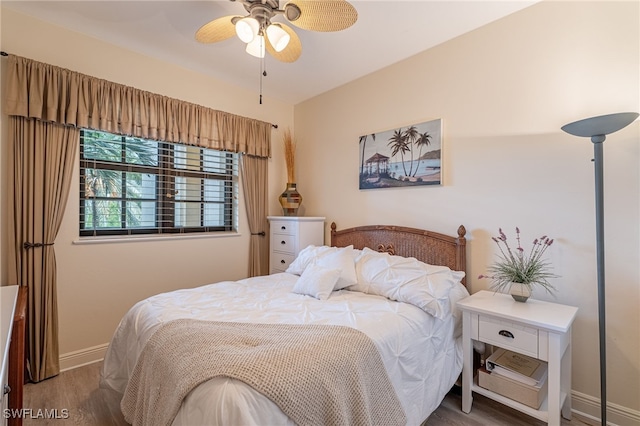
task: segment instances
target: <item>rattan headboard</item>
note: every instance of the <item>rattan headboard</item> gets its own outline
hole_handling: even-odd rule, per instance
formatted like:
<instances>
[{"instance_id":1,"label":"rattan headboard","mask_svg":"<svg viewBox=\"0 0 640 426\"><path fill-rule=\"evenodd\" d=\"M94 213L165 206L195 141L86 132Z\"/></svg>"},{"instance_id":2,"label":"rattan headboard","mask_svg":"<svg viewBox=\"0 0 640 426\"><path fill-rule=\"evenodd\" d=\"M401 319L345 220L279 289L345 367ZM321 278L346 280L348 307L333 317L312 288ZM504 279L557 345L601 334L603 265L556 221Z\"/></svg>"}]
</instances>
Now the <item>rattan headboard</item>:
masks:
<instances>
[{"instance_id":1,"label":"rattan headboard","mask_svg":"<svg viewBox=\"0 0 640 426\"><path fill-rule=\"evenodd\" d=\"M375 225L350 228L338 231L334 221L331 225L331 246L342 247L353 245L356 249L368 248L406 257L412 257L429 264L446 266L454 270L466 272L466 230L464 226L460 225L457 231L457 237L446 235L431 231L399 226Z\"/></svg>"}]
</instances>

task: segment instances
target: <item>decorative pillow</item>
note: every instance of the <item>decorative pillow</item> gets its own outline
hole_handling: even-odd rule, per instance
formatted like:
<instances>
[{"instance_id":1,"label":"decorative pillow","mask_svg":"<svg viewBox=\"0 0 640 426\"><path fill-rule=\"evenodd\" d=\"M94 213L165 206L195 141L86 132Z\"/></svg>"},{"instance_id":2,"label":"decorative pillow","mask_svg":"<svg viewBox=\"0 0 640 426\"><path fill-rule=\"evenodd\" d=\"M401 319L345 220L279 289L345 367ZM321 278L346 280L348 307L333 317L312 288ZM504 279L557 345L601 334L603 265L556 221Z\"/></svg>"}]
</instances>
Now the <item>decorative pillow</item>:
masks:
<instances>
[{"instance_id":1,"label":"decorative pillow","mask_svg":"<svg viewBox=\"0 0 640 426\"><path fill-rule=\"evenodd\" d=\"M303 249L302 249L294 260L289 266L285 272L297 275L301 275L309 264L315 259L322 254L326 252L331 251L332 247L324 246L318 246L310 245Z\"/></svg>"},{"instance_id":2,"label":"decorative pillow","mask_svg":"<svg viewBox=\"0 0 640 426\"><path fill-rule=\"evenodd\" d=\"M287 269L286 272L298 275L303 274L306 269L311 265L319 265L329 269L336 269L340 270L340 277L334 289L335 291L357 283L355 267L355 259L358 253L350 246L342 248L323 246L308 246L300 252L296 258Z\"/></svg>"},{"instance_id":3,"label":"decorative pillow","mask_svg":"<svg viewBox=\"0 0 640 426\"><path fill-rule=\"evenodd\" d=\"M295 293L311 296L320 300L324 300L328 299L340 275L340 270L336 269L328 269L322 266L313 264L308 266L297 281L292 291Z\"/></svg>"},{"instance_id":4,"label":"decorative pillow","mask_svg":"<svg viewBox=\"0 0 640 426\"><path fill-rule=\"evenodd\" d=\"M383 296L393 300L412 304L437 318L441 319L450 314L451 310L449 294L453 286L464 277L464 272L452 271L448 267L431 265L421 262L414 258L408 258L381 253L365 248L356 262L357 285L349 286L348 290L356 291Z\"/></svg>"},{"instance_id":5,"label":"decorative pillow","mask_svg":"<svg viewBox=\"0 0 640 426\"><path fill-rule=\"evenodd\" d=\"M355 267L355 254L352 246L342 248L334 248L334 251L325 253L317 258L316 264L331 269L340 269L340 276L333 290L339 290L357 283L357 279Z\"/></svg>"}]
</instances>

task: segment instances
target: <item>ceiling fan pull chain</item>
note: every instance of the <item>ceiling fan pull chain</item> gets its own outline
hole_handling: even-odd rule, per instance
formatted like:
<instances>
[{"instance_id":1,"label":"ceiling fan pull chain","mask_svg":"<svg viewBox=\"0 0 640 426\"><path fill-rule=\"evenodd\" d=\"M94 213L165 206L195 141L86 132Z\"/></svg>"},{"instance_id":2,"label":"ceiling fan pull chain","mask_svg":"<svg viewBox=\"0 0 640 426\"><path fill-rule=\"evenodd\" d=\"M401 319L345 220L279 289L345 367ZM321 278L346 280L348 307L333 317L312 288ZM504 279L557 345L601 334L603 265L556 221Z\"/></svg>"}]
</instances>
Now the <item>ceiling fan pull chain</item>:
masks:
<instances>
[{"instance_id":1,"label":"ceiling fan pull chain","mask_svg":"<svg viewBox=\"0 0 640 426\"><path fill-rule=\"evenodd\" d=\"M265 67L265 57L262 57L260 61L261 66L260 75L260 87L259 104L262 105L262 101L263 83L263 77L267 77L267 73Z\"/></svg>"},{"instance_id":2,"label":"ceiling fan pull chain","mask_svg":"<svg viewBox=\"0 0 640 426\"><path fill-rule=\"evenodd\" d=\"M263 57L260 61L260 73L259 92L259 104L262 105L262 96L263 89L262 91L263 81L263 75L264 63L264 59Z\"/></svg>"}]
</instances>

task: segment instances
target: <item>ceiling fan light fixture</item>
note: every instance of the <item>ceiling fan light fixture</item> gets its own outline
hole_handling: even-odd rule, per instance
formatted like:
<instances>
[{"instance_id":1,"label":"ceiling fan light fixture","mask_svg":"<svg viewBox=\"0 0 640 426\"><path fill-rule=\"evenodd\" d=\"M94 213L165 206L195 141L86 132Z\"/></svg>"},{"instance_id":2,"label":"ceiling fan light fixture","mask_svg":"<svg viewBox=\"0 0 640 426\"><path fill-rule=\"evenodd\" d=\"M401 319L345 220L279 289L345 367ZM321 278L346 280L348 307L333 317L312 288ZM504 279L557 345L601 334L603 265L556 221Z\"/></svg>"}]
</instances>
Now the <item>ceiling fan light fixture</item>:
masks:
<instances>
[{"instance_id":1,"label":"ceiling fan light fixture","mask_svg":"<svg viewBox=\"0 0 640 426\"><path fill-rule=\"evenodd\" d=\"M198 29L195 35L196 41L203 43L214 43L229 39L236 35L247 44L246 51L252 55L264 59L266 51L278 61L288 63L295 62L301 56L302 46L299 36L288 24L292 24L303 30L323 32L331 32L343 30L353 25L358 17L357 10L346 0L231 0L242 4L248 15L229 15L212 20ZM288 22L272 22L271 19L281 17ZM279 3L284 3L282 9Z\"/></svg>"},{"instance_id":2,"label":"ceiling fan light fixture","mask_svg":"<svg viewBox=\"0 0 640 426\"><path fill-rule=\"evenodd\" d=\"M255 57L260 58L264 58L265 54L265 43L263 35L257 35L251 42L247 43L246 52Z\"/></svg>"},{"instance_id":3,"label":"ceiling fan light fixture","mask_svg":"<svg viewBox=\"0 0 640 426\"><path fill-rule=\"evenodd\" d=\"M269 41L273 47L276 52L280 52L287 47L291 37L280 25L276 24L272 24L267 27L266 32Z\"/></svg>"},{"instance_id":4,"label":"ceiling fan light fixture","mask_svg":"<svg viewBox=\"0 0 640 426\"><path fill-rule=\"evenodd\" d=\"M260 26L259 22L255 18L249 17L245 17L245 18L238 20L235 25L236 34L244 43L249 43L255 40L259 32Z\"/></svg>"}]
</instances>

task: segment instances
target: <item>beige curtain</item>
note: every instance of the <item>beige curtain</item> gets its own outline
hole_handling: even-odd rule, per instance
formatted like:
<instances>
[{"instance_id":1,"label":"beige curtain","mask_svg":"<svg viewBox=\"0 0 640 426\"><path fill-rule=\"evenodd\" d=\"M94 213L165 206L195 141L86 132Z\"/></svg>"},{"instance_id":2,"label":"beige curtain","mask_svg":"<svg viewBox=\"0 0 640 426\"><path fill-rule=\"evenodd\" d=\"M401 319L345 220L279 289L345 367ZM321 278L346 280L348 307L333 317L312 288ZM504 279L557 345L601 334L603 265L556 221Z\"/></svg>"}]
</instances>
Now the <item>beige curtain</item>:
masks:
<instances>
[{"instance_id":1,"label":"beige curtain","mask_svg":"<svg viewBox=\"0 0 640 426\"><path fill-rule=\"evenodd\" d=\"M10 220L14 250L9 250L11 282L29 286L28 346L29 370L32 380L37 382L58 373L59 367L55 253L52 245L58 230L69 191L70 178L74 165L79 136L77 128L87 128L140 137L246 154L262 162L254 168L262 172L248 172L243 178L243 184L250 188L264 188L264 193L251 195L246 204L257 211L266 193L266 160L271 154L271 124L143 91L10 54L6 65L5 111L10 117L10 149L14 153L10 173L14 182L9 185L12 214ZM257 242L251 237L252 273L260 274L265 271L266 257L265 238ZM266 208L262 208L262 218L252 216L252 229L265 230ZM258 263L254 265L254 255Z\"/></svg>"},{"instance_id":2,"label":"beige curtain","mask_svg":"<svg viewBox=\"0 0 640 426\"><path fill-rule=\"evenodd\" d=\"M73 127L26 118L11 116L9 120L9 150L12 155L10 162L9 207L9 241L14 250L9 250L9 274L10 282L28 287L27 346L27 365L31 380L36 382L59 374L58 321L56 294L56 265L54 245L66 205L79 141L79 130Z\"/></svg>"},{"instance_id":3,"label":"beige curtain","mask_svg":"<svg viewBox=\"0 0 640 426\"><path fill-rule=\"evenodd\" d=\"M268 225L266 220L268 204L267 200L268 160L265 158L243 155L241 159L241 165L240 170L249 227L251 234L249 252L249 277L264 275L268 274L268 240L266 236Z\"/></svg>"},{"instance_id":4,"label":"beige curtain","mask_svg":"<svg viewBox=\"0 0 640 426\"><path fill-rule=\"evenodd\" d=\"M6 110L8 114L64 124L145 138L200 146L206 148L243 153L259 157L271 157L271 124L151 93L10 54L7 63Z\"/></svg>"}]
</instances>

